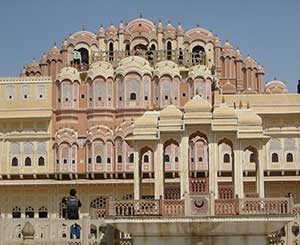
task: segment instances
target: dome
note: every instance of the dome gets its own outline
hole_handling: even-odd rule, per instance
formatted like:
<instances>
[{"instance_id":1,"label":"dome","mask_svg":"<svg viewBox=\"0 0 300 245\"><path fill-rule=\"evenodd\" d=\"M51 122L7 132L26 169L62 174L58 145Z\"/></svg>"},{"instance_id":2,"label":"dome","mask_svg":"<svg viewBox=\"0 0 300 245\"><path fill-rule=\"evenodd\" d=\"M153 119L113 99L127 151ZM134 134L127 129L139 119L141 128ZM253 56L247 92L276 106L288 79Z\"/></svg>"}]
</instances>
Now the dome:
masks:
<instances>
[{"instance_id":1,"label":"dome","mask_svg":"<svg viewBox=\"0 0 300 245\"><path fill-rule=\"evenodd\" d=\"M158 112L145 112L145 114L137 119L134 123L134 126L137 127L157 127Z\"/></svg>"},{"instance_id":2,"label":"dome","mask_svg":"<svg viewBox=\"0 0 300 245\"><path fill-rule=\"evenodd\" d=\"M146 74L152 76L152 69L148 61L142 57L138 56L130 56L123 59L119 62L119 66L116 69L116 74L120 74L124 76L129 73L132 72L138 73L140 76L144 76Z\"/></svg>"},{"instance_id":3,"label":"dome","mask_svg":"<svg viewBox=\"0 0 300 245\"><path fill-rule=\"evenodd\" d=\"M236 58L238 59L242 59L242 55L239 49L237 49L236 52Z\"/></svg>"},{"instance_id":4,"label":"dome","mask_svg":"<svg viewBox=\"0 0 300 245\"><path fill-rule=\"evenodd\" d=\"M220 107L214 108L213 115L214 118L236 118L237 116L237 115L234 109L229 107L228 107L226 103L222 103L221 102Z\"/></svg>"},{"instance_id":5,"label":"dome","mask_svg":"<svg viewBox=\"0 0 300 245\"><path fill-rule=\"evenodd\" d=\"M109 28L108 27L106 31L109 33L117 33L117 29L112 23Z\"/></svg>"},{"instance_id":6,"label":"dome","mask_svg":"<svg viewBox=\"0 0 300 245\"><path fill-rule=\"evenodd\" d=\"M133 33L139 33L139 32L143 33L147 32L150 33L155 30L155 27L152 21L142 18L138 18L134 20L133 20L127 24L126 29L128 32Z\"/></svg>"},{"instance_id":7,"label":"dome","mask_svg":"<svg viewBox=\"0 0 300 245\"><path fill-rule=\"evenodd\" d=\"M41 64L47 64L47 56L44 52L41 58Z\"/></svg>"},{"instance_id":8,"label":"dome","mask_svg":"<svg viewBox=\"0 0 300 245\"><path fill-rule=\"evenodd\" d=\"M166 118L176 118L180 119L182 118L182 114L183 114L177 107L173 105L169 105L160 112L160 117L161 119Z\"/></svg>"},{"instance_id":9,"label":"dome","mask_svg":"<svg viewBox=\"0 0 300 245\"><path fill-rule=\"evenodd\" d=\"M286 86L284 82L277 80L273 80L269 82L265 85L265 89L266 93L275 94L279 94L286 93L288 92Z\"/></svg>"},{"instance_id":10,"label":"dome","mask_svg":"<svg viewBox=\"0 0 300 245\"><path fill-rule=\"evenodd\" d=\"M184 31L182 27L181 23L178 23L177 30L177 35L184 35Z\"/></svg>"},{"instance_id":11,"label":"dome","mask_svg":"<svg viewBox=\"0 0 300 245\"><path fill-rule=\"evenodd\" d=\"M157 77L162 77L164 75L168 75L172 77L172 78L176 76L181 77L180 74L180 72L177 64L172 61L161 61L157 63L155 67L154 75L159 76Z\"/></svg>"},{"instance_id":12,"label":"dome","mask_svg":"<svg viewBox=\"0 0 300 245\"><path fill-rule=\"evenodd\" d=\"M198 95L195 95L193 99L188 101L184 106L184 111L187 112L211 112L211 108L212 108L210 103L206 100L205 100Z\"/></svg>"},{"instance_id":13,"label":"dome","mask_svg":"<svg viewBox=\"0 0 300 245\"><path fill-rule=\"evenodd\" d=\"M100 37L104 38L105 36L105 31L103 27L103 25L101 25L98 31L98 32L97 36Z\"/></svg>"},{"instance_id":14,"label":"dome","mask_svg":"<svg viewBox=\"0 0 300 245\"><path fill-rule=\"evenodd\" d=\"M90 67L88 73L88 77L89 77L93 80L95 77L100 76L104 77L106 79L109 77L113 78L114 76L114 72L112 64L109 63L104 61L100 61L93 63Z\"/></svg>"},{"instance_id":15,"label":"dome","mask_svg":"<svg viewBox=\"0 0 300 245\"><path fill-rule=\"evenodd\" d=\"M61 58L60 50L56 47L56 45L49 51L48 56L48 60L57 60Z\"/></svg>"},{"instance_id":16,"label":"dome","mask_svg":"<svg viewBox=\"0 0 300 245\"><path fill-rule=\"evenodd\" d=\"M238 123L241 125L251 125L251 126L255 125L259 126L262 125L262 121L261 117L257 115L254 111L247 110L245 111L240 111L238 114Z\"/></svg>"},{"instance_id":17,"label":"dome","mask_svg":"<svg viewBox=\"0 0 300 245\"><path fill-rule=\"evenodd\" d=\"M227 41L226 41L223 47L225 49L233 49L233 46Z\"/></svg>"}]
</instances>

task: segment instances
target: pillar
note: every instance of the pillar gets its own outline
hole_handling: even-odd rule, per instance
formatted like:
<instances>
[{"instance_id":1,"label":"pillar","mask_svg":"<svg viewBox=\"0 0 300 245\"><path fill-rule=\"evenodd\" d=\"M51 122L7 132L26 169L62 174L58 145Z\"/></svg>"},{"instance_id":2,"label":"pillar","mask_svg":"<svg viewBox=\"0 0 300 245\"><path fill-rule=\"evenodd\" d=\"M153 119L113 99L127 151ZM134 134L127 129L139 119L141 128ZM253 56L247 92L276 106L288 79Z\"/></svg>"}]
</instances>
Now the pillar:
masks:
<instances>
[{"instance_id":1,"label":"pillar","mask_svg":"<svg viewBox=\"0 0 300 245\"><path fill-rule=\"evenodd\" d=\"M139 152L136 146L135 145L134 152L134 199L137 200L141 199L141 169L139 156Z\"/></svg>"},{"instance_id":2,"label":"pillar","mask_svg":"<svg viewBox=\"0 0 300 245\"><path fill-rule=\"evenodd\" d=\"M155 199L160 199L160 197L164 198L164 165L163 156L164 152L163 145L161 142L159 142L156 147L154 154L154 169L155 181L154 185L155 193Z\"/></svg>"},{"instance_id":3,"label":"pillar","mask_svg":"<svg viewBox=\"0 0 300 245\"><path fill-rule=\"evenodd\" d=\"M258 157L256 167L256 183L257 193L259 194L259 198L263 198L265 197L264 190L264 174L263 157L263 147L266 147L261 145L258 151Z\"/></svg>"},{"instance_id":4,"label":"pillar","mask_svg":"<svg viewBox=\"0 0 300 245\"><path fill-rule=\"evenodd\" d=\"M184 199L185 195L189 192L189 159L188 155L189 145L189 137L186 135L185 135L181 138L180 149L180 159L179 159L181 164L180 177L180 191L181 199Z\"/></svg>"},{"instance_id":5,"label":"pillar","mask_svg":"<svg viewBox=\"0 0 300 245\"><path fill-rule=\"evenodd\" d=\"M214 134L209 137L209 145L208 143L209 149L209 192L211 196L211 203L210 210L211 210L210 214L213 215L214 215L214 200L218 198L218 184L217 167L218 169L217 161L218 157L217 156L218 152L216 139L216 135Z\"/></svg>"},{"instance_id":6,"label":"pillar","mask_svg":"<svg viewBox=\"0 0 300 245\"><path fill-rule=\"evenodd\" d=\"M234 146L233 152L234 157L233 162L233 178L234 192L234 196L238 195L239 198L243 198L244 197L244 193L243 174L243 160L242 156L243 152L241 149L240 141L238 140L237 140Z\"/></svg>"}]
</instances>

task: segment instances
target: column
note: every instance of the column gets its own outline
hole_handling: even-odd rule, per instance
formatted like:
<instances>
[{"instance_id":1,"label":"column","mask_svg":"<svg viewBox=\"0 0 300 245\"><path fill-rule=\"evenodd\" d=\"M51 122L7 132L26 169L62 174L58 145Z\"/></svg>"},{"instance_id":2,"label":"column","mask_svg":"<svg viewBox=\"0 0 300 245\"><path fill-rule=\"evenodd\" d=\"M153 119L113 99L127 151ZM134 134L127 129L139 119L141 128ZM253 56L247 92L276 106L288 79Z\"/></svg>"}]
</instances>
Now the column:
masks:
<instances>
[{"instance_id":1,"label":"column","mask_svg":"<svg viewBox=\"0 0 300 245\"><path fill-rule=\"evenodd\" d=\"M136 146L134 148L134 199L137 200L141 199L141 190L142 186L141 177L141 169L139 156L139 152Z\"/></svg>"},{"instance_id":2,"label":"column","mask_svg":"<svg viewBox=\"0 0 300 245\"><path fill-rule=\"evenodd\" d=\"M189 137L186 135L185 135L181 138L180 149L180 158L179 160L181 164L180 175L180 191L181 199L184 199L187 194L189 191L189 159L188 154L189 146L188 141L189 143Z\"/></svg>"},{"instance_id":3,"label":"column","mask_svg":"<svg viewBox=\"0 0 300 245\"><path fill-rule=\"evenodd\" d=\"M218 198L218 184L217 167L218 169L217 162L218 158L217 156L218 152L216 140L216 135L214 134L209 137L209 145L208 143L209 149L209 175L209 191L211 199L210 214L213 215L214 215L214 200Z\"/></svg>"},{"instance_id":4,"label":"column","mask_svg":"<svg viewBox=\"0 0 300 245\"><path fill-rule=\"evenodd\" d=\"M242 156L243 150L242 152L240 142L241 141L237 140L234 146L233 152L234 150L233 169L233 178L234 192L234 196L238 195L239 198L243 198L244 196L243 174L243 160Z\"/></svg>"},{"instance_id":5,"label":"column","mask_svg":"<svg viewBox=\"0 0 300 245\"><path fill-rule=\"evenodd\" d=\"M264 190L264 174L263 157L263 149L261 148L266 147L261 145L263 144L260 144L260 149L259 147L256 168L256 183L257 193L259 194L259 198L263 198L265 197Z\"/></svg>"},{"instance_id":6,"label":"column","mask_svg":"<svg viewBox=\"0 0 300 245\"><path fill-rule=\"evenodd\" d=\"M160 142L159 142L156 147L154 154L154 168L155 182L154 186L155 190L155 199L160 199L160 197L164 198L164 169L163 152L164 154L163 144Z\"/></svg>"}]
</instances>

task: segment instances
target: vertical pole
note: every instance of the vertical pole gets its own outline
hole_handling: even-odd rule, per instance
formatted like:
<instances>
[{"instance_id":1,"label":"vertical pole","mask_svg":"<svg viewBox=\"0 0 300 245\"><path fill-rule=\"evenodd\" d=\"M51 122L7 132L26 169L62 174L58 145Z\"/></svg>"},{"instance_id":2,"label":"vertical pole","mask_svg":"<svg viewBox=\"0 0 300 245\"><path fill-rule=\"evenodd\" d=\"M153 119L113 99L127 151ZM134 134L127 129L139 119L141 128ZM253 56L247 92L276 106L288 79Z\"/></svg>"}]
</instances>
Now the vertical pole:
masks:
<instances>
[{"instance_id":1,"label":"vertical pole","mask_svg":"<svg viewBox=\"0 0 300 245\"><path fill-rule=\"evenodd\" d=\"M164 170L163 151L163 144L160 142L158 142L156 149L154 153L154 166L155 184L154 182L155 188L155 199L158 200L161 196L164 200Z\"/></svg>"},{"instance_id":2,"label":"vertical pole","mask_svg":"<svg viewBox=\"0 0 300 245\"><path fill-rule=\"evenodd\" d=\"M134 151L134 198L135 200L139 200L141 197L141 168L140 164L139 153L137 147L138 146L135 146Z\"/></svg>"}]
</instances>

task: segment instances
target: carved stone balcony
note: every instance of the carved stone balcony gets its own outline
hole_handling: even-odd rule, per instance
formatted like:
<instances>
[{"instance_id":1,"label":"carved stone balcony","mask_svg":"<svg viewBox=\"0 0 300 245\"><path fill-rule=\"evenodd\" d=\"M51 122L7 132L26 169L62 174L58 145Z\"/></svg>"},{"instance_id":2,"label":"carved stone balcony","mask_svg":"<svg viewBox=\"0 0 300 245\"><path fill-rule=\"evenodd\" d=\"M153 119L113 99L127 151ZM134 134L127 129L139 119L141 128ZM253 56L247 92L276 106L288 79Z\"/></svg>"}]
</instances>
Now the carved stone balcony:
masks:
<instances>
[{"instance_id":1,"label":"carved stone balcony","mask_svg":"<svg viewBox=\"0 0 300 245\"><path fill-rule=\"evenodd\" d=\"M291 198L246 198L242 199L219 199L215 200L215 215L219 216L228 215L284 215L293 213L293 204Z\"/></svg>"}]
</instances>

